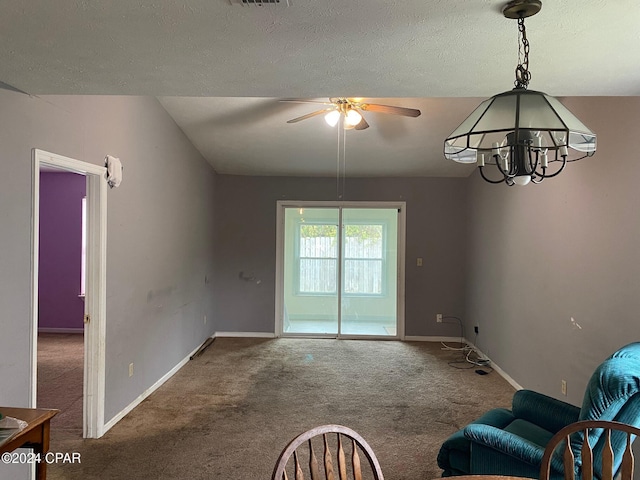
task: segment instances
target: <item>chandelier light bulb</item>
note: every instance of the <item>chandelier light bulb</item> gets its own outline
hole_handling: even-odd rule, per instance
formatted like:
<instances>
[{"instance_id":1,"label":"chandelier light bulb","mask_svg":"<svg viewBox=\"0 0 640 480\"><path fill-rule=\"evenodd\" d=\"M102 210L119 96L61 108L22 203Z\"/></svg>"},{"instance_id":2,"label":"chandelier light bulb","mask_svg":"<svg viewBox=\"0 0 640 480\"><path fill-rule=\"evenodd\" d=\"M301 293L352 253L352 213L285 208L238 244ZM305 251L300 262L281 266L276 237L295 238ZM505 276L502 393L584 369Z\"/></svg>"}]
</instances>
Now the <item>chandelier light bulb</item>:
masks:
<instances>
[{"instance_id":1,"label":"chandelier light bulb","mask_svg":"<svg viewBox=\"0 0 640 480\"><path fill-rule=\"evenodd\" d=\"M541 167L546 168L548 167L548 157L546 152L540 154L540 161Z\"/></svg>"},{"instance_id":2,"label":"chandelier light bulb","mask_svg":"<svg viewBox=\"0 0 640 480\"><path fill-rule=\"evenodd\" d=\"M534 136L532 140L532 147L537 150L540 150L542 146L542 139L538 134L536 137L535 133ZM538 133L539 135L539 132L537 132Z\"/></svg>"},{"instance_id":3,"label":"chandelier light bulb","mask_svg":"<svg viewBox=\"0 0 640 480\"><path fill-rule=\"evenodd\" d=\"M513 178L513 182L518 185L523 186L528 185L531 180L531 176L529 175L520 175L522 176L517 176Z\"/></svg>"},{"instance_id":4,"label":"chandelier light bulb","mask_svg":"<svg viewBox=\"0 0 640 480\"><path fill-rule=\"evenodd\" d=\"M492 147L492 155L495 156L497 155L500 156L500 143L498 142L493 142Z\"/></svg>"}]
</instances>

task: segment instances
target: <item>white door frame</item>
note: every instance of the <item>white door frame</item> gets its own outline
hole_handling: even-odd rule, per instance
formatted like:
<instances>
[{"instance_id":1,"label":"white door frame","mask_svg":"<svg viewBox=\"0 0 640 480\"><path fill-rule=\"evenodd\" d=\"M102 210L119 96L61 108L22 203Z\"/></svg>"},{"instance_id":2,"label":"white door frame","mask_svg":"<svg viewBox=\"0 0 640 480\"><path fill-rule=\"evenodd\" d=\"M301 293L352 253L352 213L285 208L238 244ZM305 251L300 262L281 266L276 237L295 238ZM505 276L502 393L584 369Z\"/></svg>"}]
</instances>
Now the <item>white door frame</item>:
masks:
<instances>
[{"instance_id":1,"label":"white door frame","mask_svg":"<svg viewBox=\"0 0 640 480\"><path fill-rule=\"evenodd\" d=\"M276 220L277 224L276 235L276 287L275 310L275 324L274 333L276 337L282 336L284 321L283 317L284 275L283 267L284 259L284 245L285 241L284 222L285 217L284 213L286 208L302 208L321 207L334 208L338 207L347 208L397 208L398 212L397 277L397 322L398 330L396 339L405 340L405 266L406 232L406 202L402 201L395 202L355 201L298 201L282 200L277 202ZM348 338L360 338L357 336L349 335Z\"/></svg>"},{"instance_id":2,"label":"white door frame","mask_svg":"<svg viewBox=\"0 0 640 480\"><path fill-rule=\"evenodd\" d=\"M83 425L83 437L88 438L100 438L104 433L105 381L106 286L106 240L107 218L107 193L106 168L33 148L32 218L31 291L31 363L30 406L35 408L37 400L37 358L38 310L39 236L40 170L43 165L85 175L87 179L87 242L85 314L89 316L89 322L85 323L84 338Z\"/></svg>"}]
</instances>

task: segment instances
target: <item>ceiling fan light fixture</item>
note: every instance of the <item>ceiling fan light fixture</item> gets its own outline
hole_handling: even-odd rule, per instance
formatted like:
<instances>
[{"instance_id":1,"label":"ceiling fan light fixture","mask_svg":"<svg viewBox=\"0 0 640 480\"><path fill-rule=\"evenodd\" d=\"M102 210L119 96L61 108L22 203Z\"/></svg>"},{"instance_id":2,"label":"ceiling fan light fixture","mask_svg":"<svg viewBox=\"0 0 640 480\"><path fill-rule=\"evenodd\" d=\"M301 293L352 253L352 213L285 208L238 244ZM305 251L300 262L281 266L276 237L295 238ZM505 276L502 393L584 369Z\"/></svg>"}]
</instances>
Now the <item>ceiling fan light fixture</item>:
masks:
<instances>
[{"instance_id":1,"label":"ceiling fan light fixture","mask_svg":"<svg viewBox=\"0 0 640 480\"><path fill-rule=\"evenodd\" d=\"M569 162L594 155L596 148L596 135L569 111L559 100L544 93L527 89L531 75L529 71L529 46L524 25L524 19L537 13L542 5L540 0L513 0L503 7L504 17L518 19L519 39L519 62L515 70L515 89L498 94L482 102L444 141L444 157L460 163L476 163L483 179L490 183L505 183L510 186L536 183L559 174ZM495 167L495 178L486 177L484 170L489 165ZM549 163L556 167L549 171ZM521 58L520 50L524 52L524 58Z\"/></svg>"},{"instance_id":2,"label":"ceiling fan light fixture","mask_svg":"<svg viewBox=\"0 0 640 480\"><path fill-rule=\"evenodd\" d=\"M311 118L322 115L325 119L326 123L332 127L336 126L341 119L343 120L342 124L344 129L349 130L353 129L358 130L365 130L370 126L361 112L365 111L409 117L417 117L421 115L420 110L406 107L384 105L372 103L364 103L362 98L330 97L329 103L312 100L281 99L282 102L320 104L328 107L288 120L287 123L296 123Z\"/></svg>"},{"instance_id":3,"label":"ceiling fan light fixture","mask_svg":"<svg viewBox=\"0 0 640 480\"><path fill-rule=\"evenodd\" d=\"M339 120L340 116L340 112L337 110L332 110L326 114L324 118L326 122L329 126L334 127L336 126Z\"/></svg>"},{"instance_id":4,"label":"ceiling fan light fixture","mask_svg":"<svg viewBox=\"0 0 640 480\"><path fill-rule=\"evenodd\" d=\"M333 110L327 113L324 118L327 124L332 127L335 127L338 123L340 119L341 115L344 115L344 129L351 130L361 122L363 118L361 114L356 110L352 108L348 108L343 112L339 110Z\"/></svg>"},{"instance_id":5,"label":"ceiling fan light fixture","mask_svg":"<svg viewBox=\"0 0 640 480\"><path fill-rule=\"evenodd\" d=\"M362 115L356 110L352 108L347 110L345 117L345 122L349 125L354 127L359 124L362 120Z\"/></svg>"}]
</instances>

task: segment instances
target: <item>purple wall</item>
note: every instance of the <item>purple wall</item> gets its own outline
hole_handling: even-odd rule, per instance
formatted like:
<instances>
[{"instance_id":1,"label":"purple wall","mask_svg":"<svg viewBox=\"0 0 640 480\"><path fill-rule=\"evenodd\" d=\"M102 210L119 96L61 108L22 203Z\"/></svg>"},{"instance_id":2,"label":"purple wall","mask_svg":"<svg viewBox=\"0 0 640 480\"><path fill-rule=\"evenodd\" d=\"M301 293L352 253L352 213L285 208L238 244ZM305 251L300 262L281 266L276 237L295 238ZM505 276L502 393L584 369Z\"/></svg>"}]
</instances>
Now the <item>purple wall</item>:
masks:
<instances>
[{"instance_id":1,"label":"purple wall","mask_svg":"<svg viewBox=\"0 0 640 480\"><path fill-rule=\"evenodd\" d=\"M82 230L82 199L86 193L86 178L82 175L71 173L60 173L40 172L40 224L39 247L39 328L72 328L83 329L84 300L80 297Z\"/></svg>"}]
</instances>

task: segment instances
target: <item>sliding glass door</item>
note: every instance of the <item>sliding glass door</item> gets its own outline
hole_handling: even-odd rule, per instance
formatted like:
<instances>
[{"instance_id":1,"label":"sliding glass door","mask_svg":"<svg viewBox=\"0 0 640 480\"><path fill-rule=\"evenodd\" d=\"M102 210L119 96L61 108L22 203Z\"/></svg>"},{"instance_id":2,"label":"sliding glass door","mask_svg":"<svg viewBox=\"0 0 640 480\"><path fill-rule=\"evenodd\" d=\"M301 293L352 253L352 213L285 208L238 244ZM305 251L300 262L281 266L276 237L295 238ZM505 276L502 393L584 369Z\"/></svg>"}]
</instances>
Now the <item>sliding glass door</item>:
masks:
<instances>
[{"instance_id":1,"label":"sliding glass door","mask_svg":"<svg viewBox=\"0 0 640 480\"><path fill-rule=\"evenodd\" d=\"M280 300L281 330L282 335L357 336L398 337L398 232L398 208L381 208L342 206L304 206L283 207L283 211Z\"/></svg>"},{"instance_id":2,"label":"sliding glass door","mask_svg":"<svg viewBox=\"0 0 640 480\"><path fill-rule=\"evenodd\" d=\"M397 223L398 209L362 209L344 208L342 212L342 272L341 333L351 335L397 336Z\"/></svg>"},{"instance_id":3,"label":"sliding glass door","mask_svg":"<svg viewBox=\"0 0 640 480\"><path fill-rule=\"evenodd\" d=\"M339 228L339 210L320 208L285 208L284 300L284 316L283 333L338 335L339 331L338 325L339 299L338 283L339 266L338 262L339 252L338 232Z\"/></svg>"}]
</instances>

